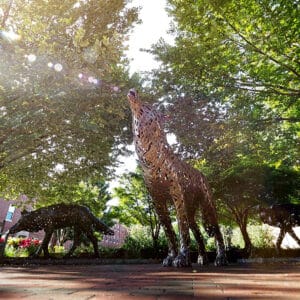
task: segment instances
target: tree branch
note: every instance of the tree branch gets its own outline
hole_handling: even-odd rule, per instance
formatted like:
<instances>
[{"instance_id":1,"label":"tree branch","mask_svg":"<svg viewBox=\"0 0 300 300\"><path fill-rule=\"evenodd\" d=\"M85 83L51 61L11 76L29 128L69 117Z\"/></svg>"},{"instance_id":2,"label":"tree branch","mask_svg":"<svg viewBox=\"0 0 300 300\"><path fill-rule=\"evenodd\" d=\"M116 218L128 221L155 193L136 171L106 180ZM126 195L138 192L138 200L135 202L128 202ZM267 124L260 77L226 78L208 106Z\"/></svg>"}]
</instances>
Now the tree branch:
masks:
<instances>
[{"instance_id":1,"label":"tree branch","mask_svg":"<svg viewBox=\"0 0 300 300\"><path fill-rule=\"evenodd\" d=\"M277 64L287 69L297 76L298 77L300 77L300 75L297 71L297 70L288 65L285 64L281 62L277 59L271 56L259 48L253 43L249 40L243 35L242 35L238 29L225 18L223 16L224 21L231 27L238 36L254 49L254 51L266 57ZM231 39L232 41L237 42L235 41Z\"/></svg>"},{"instance_id":2,"label":"tree branch","mask_svg":"<svg viewBox=\"0 0 300 300\"><path fill-rule=\"evenodd\" d=\"M1 25L1 28L5 28L6 22L9 16L10 11L13 3L13 0L10 0L7 8L5 12L4 13Z\"/></svg>"}]
</instances>

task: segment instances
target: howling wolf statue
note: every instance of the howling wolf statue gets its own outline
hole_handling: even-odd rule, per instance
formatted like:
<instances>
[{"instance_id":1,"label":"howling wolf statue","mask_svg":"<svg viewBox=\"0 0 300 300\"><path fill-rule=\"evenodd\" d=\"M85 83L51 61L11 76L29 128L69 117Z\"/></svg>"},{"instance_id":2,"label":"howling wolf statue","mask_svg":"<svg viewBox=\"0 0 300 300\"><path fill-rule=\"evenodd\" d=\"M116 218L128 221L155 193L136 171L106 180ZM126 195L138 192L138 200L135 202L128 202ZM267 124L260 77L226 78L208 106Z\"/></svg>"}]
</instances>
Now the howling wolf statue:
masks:
<instances>
[{"instance_id":1,"label":"howling wolf statue","mask_svg":"<svg viewBox=\"0 0 300 300\"><path fill-rule=\"evenodd\" d=\"M99 231L112 236L115 233L110 228L93 215L87 207L80 205L59 204L41 208L31 212L24 212L18 222L9 229L9 234L13 234L23 230L31 232L36 232L40 230L45 230L45 236L39 248L33 255L38 256L43 249L44 257L49 257L48 245L54 230L69 227L74 227L74 241L70 251L65 255L70 257L80 242L80 236L82 233L86 235L88 239L92 242L94 249L95 256L99 257L98 241L92 232Z\"/></svg>"},{"instance_id":2,"label":"howling wolf statue","mask_svg":"<svg viewBox=\"0 0 300 300\"><path fill-rule=\"evenodd\" d=\"M145 182L153 201L154 206L167 237L169 246L169 251L168 256L164 259L163 264L165 266L186 267L191 265L190 254L190 239L189 230L191 229L197 242L199 255L198 260L198 264L208 264L208 259L205 250L204 240L198 226L196 221L197 211L201 210L206 231L215 238L217 250L217 255L215 261L215 265L219 266L226 265L227 263L223 239L218 222L216 209L209 185L204 175L180 159L172 150L167 141L163 126L163 117L153 106L143 103L140 99L136 91L132 88L127 95L132 114L132 121L133 137L136 151L143 173ZM175 206L180 238L178 243L176 235L173 228L168 208L169 200Z\"/></svg>"}]
</instances>

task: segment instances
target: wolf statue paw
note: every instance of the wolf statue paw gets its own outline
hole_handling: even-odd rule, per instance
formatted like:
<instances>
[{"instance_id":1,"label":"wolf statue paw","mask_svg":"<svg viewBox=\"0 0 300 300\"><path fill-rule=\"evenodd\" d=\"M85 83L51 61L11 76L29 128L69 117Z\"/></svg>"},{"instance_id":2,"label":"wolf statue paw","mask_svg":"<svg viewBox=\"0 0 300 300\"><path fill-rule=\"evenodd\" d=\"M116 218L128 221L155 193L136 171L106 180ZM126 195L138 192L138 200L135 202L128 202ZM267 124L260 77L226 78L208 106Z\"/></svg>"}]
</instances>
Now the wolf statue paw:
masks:
<instances>
[{"instance_id":1,"label":"wolf statue paw","mask_svg":"<svg viewBox=\"0 0 300 300\"><path fill-rule=\"evenodd\" d=\"M173 260L174 262L174 256L168 255L163 261L163 266L166 267L172 266Z\"/></svg>"},{"instance_id":2,"label":"wolf statue paw","mask_svg":"<svg viewBox=\"0 0 300 300\"><path fill-rule=\"evenodd\" d=\"M200 266L208 265L209 263L209 261L207 255L200 255L199 253L198 257L197 262Z\"/></svg>"},{"instance_id":3,"label":"wolf statue paw","mask_svg":"<svg viewBox=\"0 0 300 300\"><path fill-rule=\"evenodd\" d=\"M191 262L190 261L189 256L187 256L183 254L179 254L174 260L173 262L173 266L179 268L183 267L187 267L191 266Z\"/></svg>"},{"instance_id":4,"label":"wolf statue paw","mask_svg":"<svg viewBox=\"0 0 300 300\"><path fill-rule=\"evenodd\" d=\"M217 256L214 263L215 266L224 266L228 265L228 262L225 254L221 254L217 255Z\"/></svg>"}]
</instances>

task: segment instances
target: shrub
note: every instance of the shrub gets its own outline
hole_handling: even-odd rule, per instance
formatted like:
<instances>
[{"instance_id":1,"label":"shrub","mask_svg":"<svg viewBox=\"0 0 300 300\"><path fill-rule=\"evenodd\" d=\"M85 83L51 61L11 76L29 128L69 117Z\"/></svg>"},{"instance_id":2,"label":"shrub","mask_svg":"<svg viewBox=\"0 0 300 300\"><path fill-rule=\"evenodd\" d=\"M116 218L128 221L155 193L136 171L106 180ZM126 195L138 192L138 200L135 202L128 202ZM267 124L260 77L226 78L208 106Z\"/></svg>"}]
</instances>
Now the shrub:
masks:
<instances>
[{"instance_id":1,"label":"shrub","mask_svg":"<svg viewBox=\"0 0 300 300\"><path fill-rule=\"evenodd\" d=\"M55 245L53 250L55 254L56 253L62 254L60 253L64 254L65 253L65 249L64 246Z\"/></svg>"},{"instance_id":2,"label":"shrub","mask_svg":"<svg viewBox=\"0 0 300 300\"><path fill-rule=\"evenodd\" d=\"M83 244L81 244L81 245L77 247L74 251L73 256L80 257L84 257L89 256L94 254L93 246L91 244L87 246Z\"/></svg>"},{"instance_id":3,"label":"shrub","mask_svg":"<svg viewBox=\"0 0 300 300\"><path fill-rule=\"evenodd\" d=\"M21 239L22 238L18 238L14 237L13 238L9 237L7 241L7 246L14 247L12 248L17 249L19 247L19 243Z\"/></svg>"},{"instance_id":4,"label":"shrub","mask_svg":"<svg viewBox=\"0 0 300 300\"><path fill-rule=\"evenodd\" d=\"M264 224L265 225L249 225L248 228L250 238L252 242L252 245L256 248L274 248L273 238L274 240L274 238L271 231L269 227Z\"/></svg>"},{"instance_id":5,"label":"shrub","mask_svg":"<svg viewBox=\"0 0 300 300\"><path fill-rule=\"evenodd\" d=\"M253 224L249 224L247 227L248 233L252 243L253 247L258 248L274 248L273 239L274 238L271 231L270 231L269 227L262 225ZM237 248L244 248L244 241L241 233L239 228L237 227L233 229L232 240L232 245Z\"/></svg>"},{"instance_id":6,"label":"shrub","mask_svg":"<svg viewBox=\"0 0 300 300\"><path fill-rule=\"evenodd\" d=\"M165 256L167 252L167 241L165 235L161 232L158 239L156 248L154 248L153 241L149 228L145 226L139 225L134 225L130 227L130 235L126 239L124 244L121 249L125 251L128 258L159 258Z\"/></svg>"},{"instance_id":7,"label":"shrub","mask_svg":"<svg viewBox=\"0 0 300 300\"><path fill-rule=\"evenodd\" d=\"M40 241L36 239L28 238L9 238L7 242L7 246L5 250L5 256L12 257L27 257L35 253L35 252L38 248L40 244Z\"/></svg>"},{"instance_id":8,"label":"shrub","mask_svg":"<svg viewBox=\"0 0 300 300\"><path fill-rule=\"evenodd\" d=\"M162 230L160 234L157 243L157 247L155 250L154 247L149 228L144 226L138 225L133 225L130 229L130 235L126 239L124 245L121 247L126 251L128 258L165 258L168 252L168 245L167 238ZM214 238L210 238L202 227L201 230L206 248L207 251L215 251L216 247ZM198 247L196 241L191 233L191 240L190 251L194 252L198 251ZM178 236L178 229L175 223L174 230Z\"/></svg>"},{"instance_id":9,"label":"shrub","mask_svg":"<svg viewBox=\"0 0 300 300\"><path fill-rule=\"evenodd\" d=\"M66 251L65 250L64 246L56 245L53 246L55 247L50 247L48 248L50 255L56 257L54 258L59 258L64 256Z\"/></svg>"}]
</instances>

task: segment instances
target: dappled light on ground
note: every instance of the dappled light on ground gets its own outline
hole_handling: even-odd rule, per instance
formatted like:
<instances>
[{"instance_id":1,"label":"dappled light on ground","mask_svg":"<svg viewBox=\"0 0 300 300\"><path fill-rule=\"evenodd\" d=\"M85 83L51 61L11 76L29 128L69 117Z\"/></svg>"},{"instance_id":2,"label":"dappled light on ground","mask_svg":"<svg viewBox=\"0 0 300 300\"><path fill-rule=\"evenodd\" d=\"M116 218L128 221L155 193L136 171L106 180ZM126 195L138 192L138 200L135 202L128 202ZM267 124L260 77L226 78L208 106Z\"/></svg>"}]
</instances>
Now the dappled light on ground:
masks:
<instances>
[{"instance_id":1,"label":"dappled light on ground","mask_svg":"<svg viewBox=\"0 0 300 300\"><path fill-rule=\"evenodd\" d=\"M1 285L0 290L0 298L15 299L21 298L29 299L78 299L202 299L299 299L300 293L299 281L300 277L300 264L239 265L217 268L212 266L201 268L195 265L191 268L182 269L164 268L160 265L102 265L80 266L54 266L40 267L32 266L20 268L3 267L0 276Z\"/></svg>"}]
</instances>

